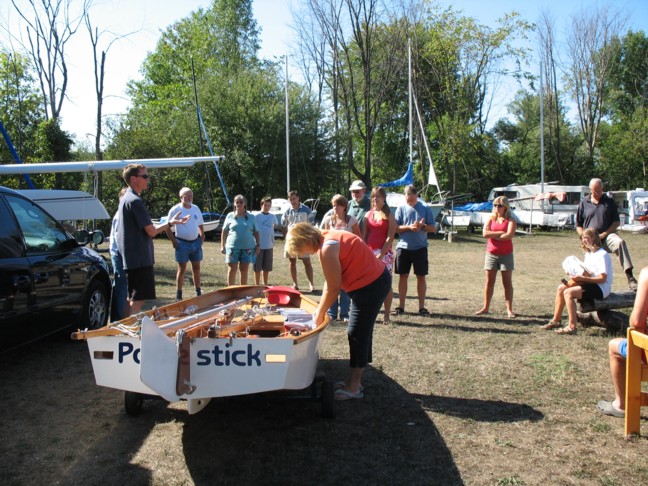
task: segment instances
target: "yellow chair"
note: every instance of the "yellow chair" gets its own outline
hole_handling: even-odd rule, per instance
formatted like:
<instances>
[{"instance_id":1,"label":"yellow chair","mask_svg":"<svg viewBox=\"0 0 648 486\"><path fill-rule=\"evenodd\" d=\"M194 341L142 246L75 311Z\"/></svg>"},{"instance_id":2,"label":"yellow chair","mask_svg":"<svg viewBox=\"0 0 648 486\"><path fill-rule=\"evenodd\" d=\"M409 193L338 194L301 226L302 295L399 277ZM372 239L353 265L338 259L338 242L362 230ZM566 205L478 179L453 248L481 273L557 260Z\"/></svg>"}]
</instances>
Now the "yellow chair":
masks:
<instances>
[{"instance_id":1,"label":"yellow chair","mask_svg":"<svg viewBox=\"0 0 648 486\"><path fill-rule=\"evenodd\" d=\"M648 382L648 365L641 359L645 357L648 363L648 335L632 329L628 329L628 344L626 368L625 423L625 437L627 438L633 434L640 434L640 410L641 406L648 406L648 393L641 391L642 382Z\"/></svg>"}]
</instances>

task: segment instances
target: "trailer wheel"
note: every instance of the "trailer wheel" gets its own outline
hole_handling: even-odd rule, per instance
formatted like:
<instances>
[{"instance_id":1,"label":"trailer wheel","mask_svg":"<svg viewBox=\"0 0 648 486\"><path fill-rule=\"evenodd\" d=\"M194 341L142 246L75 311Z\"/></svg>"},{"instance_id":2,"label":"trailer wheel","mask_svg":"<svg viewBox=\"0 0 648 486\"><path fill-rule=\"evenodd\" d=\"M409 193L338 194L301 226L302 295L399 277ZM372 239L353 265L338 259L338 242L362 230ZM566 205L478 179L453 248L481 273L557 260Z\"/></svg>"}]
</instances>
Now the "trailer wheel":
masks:
<instances>
[{"instance_id":1,"label":"trailer wheel","mask_svg":"<svg viewBox=\"0 0 648 486\"><path fill-rule=\"evenodd\" d=\"M334 383L330 380L326 379L322 381L321 392L321 417L329 419L335 418L336 413L335 412L334 387Z\"/></svg>"},{"instance_id":2,"label":"trailer wheel","mask_svg":"<svg viewBox=\"0 0 648 486\"><path fill-rule=\"evenodd\" d=\"M125 410L128 415L133 416L137 416L141 413L142 409L143 401L143 395L135 392L125 391L124 400Z\"/></svg>"}]
</instances>

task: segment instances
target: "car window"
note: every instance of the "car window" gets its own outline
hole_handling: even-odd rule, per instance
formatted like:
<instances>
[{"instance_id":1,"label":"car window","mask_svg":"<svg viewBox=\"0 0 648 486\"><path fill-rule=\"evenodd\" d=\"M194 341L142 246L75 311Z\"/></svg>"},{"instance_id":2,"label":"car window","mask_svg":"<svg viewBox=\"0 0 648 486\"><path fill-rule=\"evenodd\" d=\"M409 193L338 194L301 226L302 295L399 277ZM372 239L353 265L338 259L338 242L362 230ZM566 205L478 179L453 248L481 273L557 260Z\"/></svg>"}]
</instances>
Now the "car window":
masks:
<instances>
[{"instance_id":1,"label":"car window","mask_svg":"<svg viewBox=\"0 0 648 486\"><path fill-rule=\"evenodd\" d=\"M23 234L28 254L37 254L60 251L68 238L63 228L50 216L31 201L11 195L7 195L6 197L9 204L14 213Z\"/></svg>"},{"instance_id":2,"label":"car window","mask_svg":"<svg viewBox=\"0 0 648 486\"><path fill-rule=\"evenodd\" d=\"M19 231L12 215L9 209L2 198L0 198L0 259L17 258L23 256L23 249Z\"/></svg>"}]
</instances>

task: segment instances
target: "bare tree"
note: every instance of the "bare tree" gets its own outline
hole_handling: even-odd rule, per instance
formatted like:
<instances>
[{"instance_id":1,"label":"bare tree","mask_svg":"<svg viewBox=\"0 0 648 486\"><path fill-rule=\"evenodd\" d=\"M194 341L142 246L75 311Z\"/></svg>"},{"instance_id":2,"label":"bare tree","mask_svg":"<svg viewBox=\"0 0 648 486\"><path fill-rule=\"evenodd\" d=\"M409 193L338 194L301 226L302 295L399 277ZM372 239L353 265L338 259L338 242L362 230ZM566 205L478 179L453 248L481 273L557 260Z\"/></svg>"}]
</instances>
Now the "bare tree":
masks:
<instances>
[{"instance_id":1,"label":"bare tree","mask_svg":"<svg viewBox=\"0 0 648 486\"><path fill-rule=\"evenodd\" d=\"M538 44L538 52L543 72L543 77L545 81L543 95L546 112L545 118L548 128L547 143L561 180L564 180L561 157L561 129L562 111L559 96L559 90L557 81L558 65L555 31L555 20L549 12L545 10L541 13L537 26Z\"/></svg>"},{"instance_id":2,"label":"bare tree","mask_svg":"<svg viewBox=\"0 0 648 486\"><path fill-rule=\"evenodd\" d=\"M40 84L47 119L58 120L67 89L68 75L65 50L68 42L77 31L86 14L92 0L84 0L79 14L75 16L71 14L71 6L72 0L26 0L28 6L23 7L15 0L11 0L13 7L26 24L26 31L28 46L24 46L30 53Z\"/></svg>"},{"instance_id":3,"label":"bare tree","mask_svg":"<svg viewBox=\"0 0 648 486\"><path fill-rule=\"evenodd\" d=\"M583 9L571 17L571 31L568 36L568 84L577 107L580 128L587 148L589 159L593 161L600 123L605 110L606 85L610 74L614 50L612 40L620 35L627 22L627 17L609 7L598 8L588 6L588 10Z\"/></svg>"},{"instance_id":4,"label":"bare tree","mask_svg":"<svg viewBox=\"0 0 648 486\"><path fill-rule=\"evenodd\" d=\"M391 97L395 79L402 75L406 49L406 32L396 30L390 39L393 43L389 44L375 41L378 36L384 41L388 33L378 31L385 28L388 13L393 4L380 0L307 0L305 7L311 20L301 24L300 33L313 26L317 27L316 36L311 32L304 37L302 50L314 57L315 68L330 91L334 113L336 130L339 135L338 124L346 129L344 150L350 175L370 184L371 178L372 144L380 111L390 101L386 98ZM362 162L357 165L354 156L361 154ZM362 140L363 144L357 144L356 139ZM338 147L338 157L342 150Z\"/></svg>"},{"instance_id":5,"label":"bare tree","mask_svg":"<svg viewBox=\"0 0 648 486\"><path fill-rule=\"evenodd\" d=\"M95 26L93 27L89 12L86 12L85 18L85 22L89 35L92 47L93 57L93 70L95 85L95 91L97 103L95 143L95 150L96 160L103 160L103 155L101 149L102 125L102 111L104 99L104 82L106 63L106 57L108 52L114 43L136 32L118 35L107 31L101 31ZM105 47L100 50L99 45L101 36L109 35L109 40L105 43Z\"/></svg>"}]
</instances>

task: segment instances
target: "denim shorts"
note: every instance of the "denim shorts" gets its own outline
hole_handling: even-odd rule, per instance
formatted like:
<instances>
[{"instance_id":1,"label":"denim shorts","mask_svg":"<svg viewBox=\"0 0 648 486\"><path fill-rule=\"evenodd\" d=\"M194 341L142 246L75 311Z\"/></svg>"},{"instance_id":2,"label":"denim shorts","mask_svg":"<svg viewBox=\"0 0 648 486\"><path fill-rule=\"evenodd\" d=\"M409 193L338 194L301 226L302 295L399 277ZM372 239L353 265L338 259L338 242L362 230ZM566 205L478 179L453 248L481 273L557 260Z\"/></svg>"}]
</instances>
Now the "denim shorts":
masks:
<instances>
[{"instance_id":1,"label":"denim shorts","mask_svg":"<svg viewBox=\"0 0 648 486\"><path fill-rule=\"evenodd\" d=\"M178 238L176 238L177 243L175 251L175 259L177 263L198 262L203 259L202 244L202 240L199 236L195 241L189 241Z\"/></svg>"},{"instance_id":2,"label":"denim shorts","mask_svg":"<svg viewBox=\"0 0 648 486\"><path fill-rule=\"evenodd\" d=\"M618 347L618 351L620 355L627 359L627 349L628 343L627 339L622 339L619 343Z\"/></svg>"},{"instance_id":3,"label":"denim shorts","mask_svg":"<svg viewBox=\"0 0 648 486\"><path fill-rule=\"evenodd\" d=\"M241 250L229 248L226 248L226 254L225 259L226 263L230 264L235 263L255 263L256 257L255 249L245 249Z\"/></svg>"}]
</instances>

